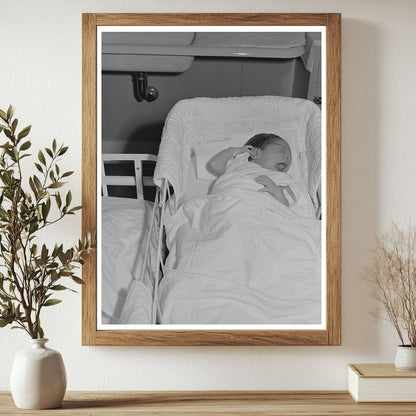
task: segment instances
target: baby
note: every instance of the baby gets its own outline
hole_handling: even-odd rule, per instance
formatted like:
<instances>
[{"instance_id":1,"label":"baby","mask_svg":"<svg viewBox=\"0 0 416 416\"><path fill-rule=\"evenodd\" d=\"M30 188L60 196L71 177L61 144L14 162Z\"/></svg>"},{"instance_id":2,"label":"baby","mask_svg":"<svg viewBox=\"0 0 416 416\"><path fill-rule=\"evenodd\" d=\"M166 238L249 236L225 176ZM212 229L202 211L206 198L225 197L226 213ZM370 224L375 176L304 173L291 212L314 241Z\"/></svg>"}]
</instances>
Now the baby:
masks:
<instances>
[{"instance_id":1,"label":"baby","mask_svg":"<svg viewBox=\"0 0 416 416\"><path fill-rule=\"evenodd\" d=\"M259 191L268 193L276 200L287 206L291 206L296 202L297 198L295 194L296 190L296 186L293 181L287 173L291 164L292 159L290 147L284 139L276 135L269 133L260 133L250 138L246 144L242 147L231 147L223 150L213 157L208 163L210 170L219 175L231 172L240 173L250 177L259 185L264 185Z\"/></svg>"}]
</instances>

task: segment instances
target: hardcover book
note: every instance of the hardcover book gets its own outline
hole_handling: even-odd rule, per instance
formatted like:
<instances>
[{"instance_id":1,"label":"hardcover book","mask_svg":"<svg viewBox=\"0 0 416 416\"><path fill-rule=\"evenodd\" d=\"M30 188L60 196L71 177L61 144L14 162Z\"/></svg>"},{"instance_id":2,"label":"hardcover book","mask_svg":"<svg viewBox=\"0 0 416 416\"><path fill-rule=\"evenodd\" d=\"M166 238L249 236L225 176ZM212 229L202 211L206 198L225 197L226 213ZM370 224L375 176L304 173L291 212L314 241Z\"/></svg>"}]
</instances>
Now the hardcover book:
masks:
<instances>
[{"instance_id":1,"label":"hardcover book","mask_svg":"<svg viewBox=\"0 0 416 416\"><path fill-rule=\"evenodd\" d=\"M351 395L356 402L416 402L416 371L402 371L396 370L394 364L348 364L348 388Z\"/></svg>"}]
</instances>

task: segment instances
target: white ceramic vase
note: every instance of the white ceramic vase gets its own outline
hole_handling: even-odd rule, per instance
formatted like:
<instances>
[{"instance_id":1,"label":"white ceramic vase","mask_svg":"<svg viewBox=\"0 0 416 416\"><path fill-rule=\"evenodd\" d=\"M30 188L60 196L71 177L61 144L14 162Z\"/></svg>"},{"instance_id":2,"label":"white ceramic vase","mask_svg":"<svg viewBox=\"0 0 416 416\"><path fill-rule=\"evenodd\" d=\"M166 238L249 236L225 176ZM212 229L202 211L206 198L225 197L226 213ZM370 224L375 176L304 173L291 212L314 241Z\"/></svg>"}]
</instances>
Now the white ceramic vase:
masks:
<instances>
[{"instance_id":1,"label":"white ceramic vase","mask_svg":"<svg viewBox=\"0 0 416 416\"><path fill-rule=\"evenodd\" d=\"M394 362L396 369L400 371L416 371L416 347L406 346L398 346L396 356Z\"/></svg>"},{"instance_id":2,"label":"white ceramic vase","mask_svg":"<svg viewBox=\"0 0 416 416\"><path fill-rule=\"evenodd\" d=\"M63 361L60 353L45 346L47 339L31 339L31 348L17 353L12 369L10 383L11 391L16 407L24 409L47 409L59 407L61 405L66 389L66 373Z\"/></svg>"}]
</instances>

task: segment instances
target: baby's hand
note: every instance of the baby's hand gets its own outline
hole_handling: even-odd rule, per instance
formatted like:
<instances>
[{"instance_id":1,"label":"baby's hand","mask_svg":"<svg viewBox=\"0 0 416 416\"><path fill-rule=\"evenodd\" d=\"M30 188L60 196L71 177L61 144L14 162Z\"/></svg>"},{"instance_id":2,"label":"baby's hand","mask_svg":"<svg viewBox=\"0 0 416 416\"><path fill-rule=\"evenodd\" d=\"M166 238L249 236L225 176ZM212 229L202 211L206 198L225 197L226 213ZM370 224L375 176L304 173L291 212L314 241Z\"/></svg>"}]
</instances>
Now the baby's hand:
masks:
<instances>
[{"instance_id":1,"label":"baby's hand","mask_svg":"<svg viewBox=\"0 0 416 416\"><path fill-rule=\"evenodd\" d=\"M265 186L258 191L261 192L266 192L268 193L274 198L280 202L287 206L289 206L289 202L284 194L283 189L286 187L277 185L267 176L265 175L261 175L257 177L256 176L255 181L260 184Z\"/></svg>"},{"instance_id":2,"label":"baby's hand","mask_svg":"<svg viewBox=\"0 0 416 416\"><path fill-rule=\"evenodd\" d=\"M263 192L267 192L271 194L272 196L277 193L283 193L283 191L282 186L279 186L274 183L268 176L265 175L261 175L257 177L256 176L255 181L260 184L265 186L261 189L258 191Z\"/></svg>"},{"instance_id":3,"label":"baby's hand","mask_svg":"<svg viewBox=\"0 0 416 416\"><path fill-rule=\"evenodd\" d=\"M246 145L245 146L239 147L233 147L234 151L233 152L233 157L234 157L240 154L247 153L251 156L252 155L253 147L254 146Z\"/></svg>"}]
</instances>

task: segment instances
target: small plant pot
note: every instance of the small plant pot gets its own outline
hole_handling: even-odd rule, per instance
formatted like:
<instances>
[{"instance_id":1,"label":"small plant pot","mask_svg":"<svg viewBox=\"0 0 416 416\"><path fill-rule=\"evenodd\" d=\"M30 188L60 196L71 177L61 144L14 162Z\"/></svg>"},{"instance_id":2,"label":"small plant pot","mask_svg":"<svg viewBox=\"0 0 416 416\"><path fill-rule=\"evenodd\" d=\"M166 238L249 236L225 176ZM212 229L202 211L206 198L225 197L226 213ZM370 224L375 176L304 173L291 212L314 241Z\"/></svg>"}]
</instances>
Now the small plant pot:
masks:
<instances>
[{"instance_id":1,"label":"small plant pot","mask_svg":"<svg viewBox=\"0 0 416 416\"><path fill-rule=\"evenodd\" d=\"M396 369L400 371L416 371L416 348L409 345L405 345L403 346L398 346L396 356L394 362Z\"/></svg>"},{"instance_id":2,"label":"small plant pot","mask_svg":"<svg viewBox=\"0 0 416 416\"><path fill-rule=\"evenodd\" d=\"M44 346L48 339L31 339L31 349L18 352L15 359L11 374L10 383L12 394L16 407L24 409L46 409L59 407L63 399L66 389L66 374L63 361L60 353Z\"/></svg>"}]
</instances>

